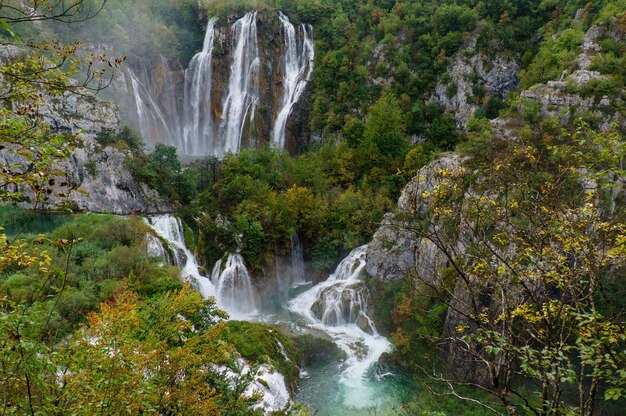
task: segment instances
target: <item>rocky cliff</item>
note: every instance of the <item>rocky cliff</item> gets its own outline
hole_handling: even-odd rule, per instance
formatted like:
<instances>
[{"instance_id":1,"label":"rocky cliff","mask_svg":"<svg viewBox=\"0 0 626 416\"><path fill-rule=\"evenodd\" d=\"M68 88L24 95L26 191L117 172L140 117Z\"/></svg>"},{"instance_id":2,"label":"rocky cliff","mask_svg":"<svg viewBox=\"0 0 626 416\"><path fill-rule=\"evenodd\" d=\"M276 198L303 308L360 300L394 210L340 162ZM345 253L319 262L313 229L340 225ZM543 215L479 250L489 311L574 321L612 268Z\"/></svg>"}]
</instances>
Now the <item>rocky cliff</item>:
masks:
<instances>
[{"instance_id":1,"label":"rocky cliff","mask_svg":"<svg viewBox=\"0 0 626 416\"><path fill-rule=\"evenodd\" d=\"M125 164L126 159L131 156L130 151L111 147L104 147L96 142L95 137L102 129L115 130L120 128L120 114L113 103L101 99L83 88L60 96L41 95L43 102L36 112L42 123L49 124L53 133L68 133L76 136L76 147L69 160L49 169L64 173L51 182L50 191L45 198L46 208L53 208L62 203L69 204L76 209L102 213L128 214L139 213L155 213L173 210L170 204L160 198L157 192L135 181ZM0 162L7 165L27 163L23 157L13 152L10 146L0 151ZM0 59L19 59L22 52L19 48L8 45L0 48Z\"/></svg>"},{"instance_id":2,"label":"rocky cliff","mask_svg":"<svg viewBox=\"0 0 626 416\"><path fill-rule=\"evenodd\" d=\"M536 85L520 93L520 110L525 102L537 103L539 113L542 117L559 119L562 123L566 123L576 118L581 117L597 125L600 129L605 131L609 129L614 122L626 127L626 110L623 105L623 100L626 95L626 91L623 86L615 86L613 91L609 94L606 90L610 84L610 78L594 69L594 59L600 55L602 50L600 43L603 38L610 38L617 42L623 42L623 33L610 27L592 26L585 34L581 47L580 53L577 58L572 71L564 71L559 79Z\"/></svg>"},{"instance_id":3,"label":"rocky cliff","mask_svg":"<svg viewBox=\"0 0 626 416\"><path fill-rule=\"evenodd\" d=\"M468 120L473 117L476 111L487 104L490 99L504 97L518 88L519 84L518 74L520 70L518 63L508 54L501 52L489 57L485 52L477 50L477 42L480 32L473 34L460 51L456 53L445 75L440 79L430 100L443 106L447 112L452 114L459 129L465 129Z\"/></svg>"}]
</instances>

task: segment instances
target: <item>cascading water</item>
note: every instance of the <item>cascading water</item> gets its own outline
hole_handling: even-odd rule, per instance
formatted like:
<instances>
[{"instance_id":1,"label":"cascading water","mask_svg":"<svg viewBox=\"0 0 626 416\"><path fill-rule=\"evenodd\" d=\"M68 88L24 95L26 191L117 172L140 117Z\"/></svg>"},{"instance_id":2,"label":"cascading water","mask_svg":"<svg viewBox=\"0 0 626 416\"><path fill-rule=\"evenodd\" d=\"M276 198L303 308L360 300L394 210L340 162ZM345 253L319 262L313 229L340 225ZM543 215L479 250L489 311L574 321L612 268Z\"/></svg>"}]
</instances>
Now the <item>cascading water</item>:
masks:
<instances>
[{"instance_id":1,"label":"cascading water","mask_svg":"<svg viewBox=\"0 0 626 416\"><path fill-rule=\"evenodd\" d=\"M213 17L208 23L202 51L193 57L185 74L184 107L185 123L183 129L182 153L189 155L202 155L213 154L216 150L213 145L214 133L214 124L212 106L212 60L215 37L215 26L217 22L217 17Z\"/></svg>"},{"instance_id":2,"label":"cascading water","mask_svg":"<svg viewBox=\"0 0 626 416\"><path fill-rule=\"evenodd\" d=\"M182 77L178 65L162 57L158 64L153 62L150 70L140 67L126 68L126 83L130 106L124 114L129 124L139 130L149 147L162 143L175 146L180 156L196 158L209 155L220 157L227 152L238 153L242 146L255 146L259 141L269 140L274 147L286 147L287 124L296 104L301 98L313 71L314 48L311 25L302 24L295 27L283 13L278 14L282 27L282 37L266 36L257 32L258 11L251 11L231 25L229 36L220 26L216 17L209 20L204 39L202 50L192 58ZM279 50L283 52L279 55L260 54L261 51ZM274 86L282 83L282 91L274 95ZM282 39L282 45L271 43L275 39Z\"/></svg>"},{"instance_id":3,"label":"cascading water","mask_svg":"<svg viewBox=\"0 0 626 416\"><path fill-rule=\"evenodd\" d=\"M274 126L272 134L273 145L279 148L284 148L286 140L286 126L288 118L294 106L298 101L305 89L313 69L314 49L311 33L312 29L310 25L301 24L300 28L302 32L302 41L299 45L296 35L296 31L294 26L284 14L280 12L279 17L283 26L285 43L283 61L283 95L282 106L277 116Z\"/></svg>"},{"instance_id":4,"label":"cascading water","mask_svg":"<svg viewBox=\"0 0 626 416\"><path fill-rule=\"evenodd\" d=\"M211 280L216 289L216 297L218 306L226 311L233 317L239 318L251 316L257 312L257 295L243 258L239 253L229 255L224 268L222 270L222 261L218 260L213 269L212 273Z\"/></svg>"},{"instance_id":5,"label":"cascading water","mask_svg":"<svg viewBox=\"0 0 626 416\"><path fill-rule=\"evenodd\" d=\"M143 138L149 145L153 146L157 143L174 137L170 131L165 117L159 106L129 66L126 70L130 83L135 106L137 126Z\"/></svg>"},{"instance_id":6,"label":"cascading water","mask_svg":"<svg viewBox=\"0 0 626 416\"><path fill-rule=\"evenodd\" d=\"M250 12L236 22L232 28L233 39L237 39L230 69L230 76L227 95L223 105L222 119L219 131L221 140L223 144L223 153L228 152L238 153L240 149L242 137L246 124L250 125L254 119L256 107L259 101L259 70L260 62L257 35L257 12Z\"/></svg>"},{"instance_id":7,"label":"cascading water","mask_svg":"<svg viewBox=\"0 0 626 416\"><path fill-rule=\"evenodd\" d=\"M297 233L293 233L291 236L291 254L290 259L291 275L292 279L291 284L293 286L299 286L307 283L306 280L304 265L303 251L301 243L299 237Z\"/></svg>"},{"instance_id":8,"label":"cascading water","mask_svg":"<svg viewBox=\"0 0 626 416\"><path fill-rule=\"evenodd\" d=\"M365 265L366 245L353 250L339 265L335 271L328 279L293 299L289 304L289 310L306 318L308 326L324 331L332 337L337 344L346 354L347 358L343 364L339 382L341 386L339 400L348 408L362 409L378 404L376 384L368 379L368 371L390 347L388 340L377 333L367 314L367 296L359 276Z\"/></svg>"},{"instance_id":9,"label":"cascading water","mask_svg":"<svg viewBox=\"0 0 626 416\"><path fill-rule=\"evenodd\" d=\"M192 284L196 284L201 294L206 298L216 295L215 288L209 279L201 274L195 257L185 244L183 228L180 219L170 215L162 215L146 219L146 223L161 237L167 242L174 255L174 264L181 268L181 278L186 281L191 281Z\"/></svg>"}]
</instances>

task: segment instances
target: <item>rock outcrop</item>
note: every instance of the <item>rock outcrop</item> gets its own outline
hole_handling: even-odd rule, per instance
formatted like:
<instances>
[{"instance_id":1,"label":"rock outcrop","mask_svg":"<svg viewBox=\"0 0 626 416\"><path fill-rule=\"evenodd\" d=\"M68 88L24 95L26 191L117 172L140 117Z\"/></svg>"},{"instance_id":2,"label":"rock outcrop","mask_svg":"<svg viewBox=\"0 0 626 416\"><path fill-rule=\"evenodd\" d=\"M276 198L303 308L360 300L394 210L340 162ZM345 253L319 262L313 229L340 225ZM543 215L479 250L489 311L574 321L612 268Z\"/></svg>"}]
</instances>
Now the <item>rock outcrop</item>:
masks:
<instances>
[{"instance_id":1,"label":"rock outcrop","mask_svg":"<svg viewBox=\"0 0 626 416\"><path fill-rule=\"evenodd\" d=\"M65 180L79 185L77 189L69 194L66 200L74 204L77 209L91 212L119 214L123 215L134 214L153 214L173 211L174 207L169 203L163 200L156 191L136 181L125 165L130 153L113 147L102 148L91 136L81 136L82 146L75 150L71 159L59 167L66 172ZM60 198L52 197L47 202L50 206L62 202Z\"/></svg>"},{"instance_id":2,"label":"rock outcrop","mask_svg":"<svg viewBox=\"0 0 626 416\"><path fill-rule=\"evenodd\" d=\"M100 99L86 90L74 85L73 89L60 96L49 96L42 94L43 103L36 111L42 122L49 125L53 133L72 133L76 137L77 145L70 158L50 170L65 173L50 183L49 191L44 201L45 208L54 208L62 203L79 210L102 213L126 214L143 213L157 213L170 211L174 208L159 196L157 192L135 181L125 162L131 155L130 151L111 147L103 147L95 141L96 134L104 129L117 130L120 126L120 115L114 103ZM25 159L13 151L14 147L6 146L0 153L0 164L6 165L25 164ZM23 51L15 46L3 45L0 49L0 61L18 59ZM25 202L24 207L31 207L33 203ZM26 197L30 196L28 190L23 190Z\"/></svg>"},{"instance_id":3,"label":"rock outcrop","mask_svg":"<svg viewBox=\"0 0 626 416\"><path fill-rule=\"evenodd\" d=\"M422 195L427 192L432 192L437 184L436 177L438 172L444 171L455 172L460 169L463 159L457 155L450 155L439 159L424 167L407 185L403 191L398 203L398 210L396 214L388 213L368 246L366 271L373 277L382 280L394 280L402 277L411 272L415 276L431 284L435 284L439 279L439 270L446 265L447 259L431 240L419 237L416 231L421 225L415 221L415 213L425 214L429 207L423 203Z\"/></svg>"},{"instance_id":4,"label":"rock outcrop","mask_svg":"<svg viewBox=\"0 0 626 416\"><path fill-rule=\"evenodd\" d=\"M493 57L488 56L483 52L477 52L477 39L480 34L474 34L463 48L454 56L453 61L442 80L438 83L432 96L431 101L442 105L448 113L452 114L459 128L465 129L468 120L473 117L475 112L491 97L503 97L518 88L519 84L518 74L520 67L512 57L504 54L497 54Z\"/></svg>"},{"instance_id":5,"label":"rock outcrop","mask_svg":"<svg viewBox=\"0 0 626 416\"><path fill-rule=\"evenodd\" d=\"M608 82L608 77L593 69L593 59L601 53L600 39L605 35L619 41L624 37L608 28L592 26L585 34L581 47L581 53L578 55L576 69L570 73L565 72L561 75L561 79L549 81L544 84L539 84L521 92L519 108L521 109L525 102L534 102L538 103L540 115L545 118L555 118L566 124L579 116L596 122L601 130L606 131L616 122L626 127L626 114L619 111L621 101L626 94L623 87L620 93L598 96L588 87L594 84Z\"/></svg>"}]
</instances>

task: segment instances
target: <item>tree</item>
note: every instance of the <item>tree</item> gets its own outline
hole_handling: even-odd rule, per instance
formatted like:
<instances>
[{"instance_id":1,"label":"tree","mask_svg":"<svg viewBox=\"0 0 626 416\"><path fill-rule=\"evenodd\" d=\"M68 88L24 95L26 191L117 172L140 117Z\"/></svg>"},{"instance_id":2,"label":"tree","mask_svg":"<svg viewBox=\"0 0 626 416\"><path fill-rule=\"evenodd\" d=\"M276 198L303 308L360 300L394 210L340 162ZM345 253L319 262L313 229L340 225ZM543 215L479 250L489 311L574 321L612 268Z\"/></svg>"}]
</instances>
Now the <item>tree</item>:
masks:
<instances>
[{"instance_id":1,"label":"tree","mask_svg":"<svg viewBox=\"0 0 626 416\"><path fill-rule=\"evenodd\" d=\"M421 226L413 229L420 238L435 246L453 278L453 285L418 276L420 282L436 291L449 308L444 335L445 352L463 381L492 395L496 402L482 404L496 413L545 415L562 414L594 415L598 400L615 400L626 396L626 339L623 307L610 287L625 287L624 270L626 266L626 226L623 205L615 201L626 176L623 163L626 149L619 134L599 134L582 125L575 133L562 135L556 146L546 146L540 142L524 143L498 138L492 145L499 150L493 159L470 160L456 167L440 167L422 183L419 203L410 219ZM576 402L566 400L565 395L576 392ZM439 375L440 381L452 382Z\"/></svg>"},{"instance_id":2,"label":"tree","mask_svg":"<svg viewBox=\"0 0 626 416\"><path fill-rule=\"evenodd\" d=\"M40 111L47 99L72 94L84 94L85 87L100 89L106 85L104 67L112 68L123 61L108 62L103 56L89 55L80 59L76 56L78 44L64 45L54 42L45 42L38 45L26 44L20 48L2 43L4 57L0 65L0 156L3 160L0 175L0 200L8 202L30 198L34 207L40 207L46 195L51 194L57 176L63 173L58 167L59 162L64 161L73 150L75 135L53 132L51 127L42 121ZM55 310L67 282L67 274L62 272L56 298L35 305L15 304L3 299L0 316L2 356L2 371L0 376L2 412L36 414L36 408L45 407L49 397L34 394L39 390L55 383L56 370L52 362L46 359L49 350L45 343L56 315ZM0 27L16 41L11 25L48 20L67 22L90 17L92 13L83 14L85 1L79 0L66 2L45 0L13 1L0 1ZM44 297L43 291L59 274L51 268L51 258L44 249L35 249L16 239L9 240L5 234L0 232L0 274L29 267L37 270L41 288L33 293L33 297ZM83 69L84 78L82 83L71 80L71 76L77 73L79 66ZM73 241L58 241L57 245L70 252ZM72 189L73 184L63 183L59 185Z\"/></svg>"},{"instance_id":3,"label":"tree","mask_svg":"<svg viewBox=\"0 0 626 416\"><path fill-rule=\"evenodd\" d=\"M405 127L402 114L397 98L392 93L384 93L370 108L366 119L365 128L363 135L363 139L366 144L373 144L381 154L387 157L397 157L403 155L408 148L408 143L405 136Z\"/></svg>"}]
</instances>

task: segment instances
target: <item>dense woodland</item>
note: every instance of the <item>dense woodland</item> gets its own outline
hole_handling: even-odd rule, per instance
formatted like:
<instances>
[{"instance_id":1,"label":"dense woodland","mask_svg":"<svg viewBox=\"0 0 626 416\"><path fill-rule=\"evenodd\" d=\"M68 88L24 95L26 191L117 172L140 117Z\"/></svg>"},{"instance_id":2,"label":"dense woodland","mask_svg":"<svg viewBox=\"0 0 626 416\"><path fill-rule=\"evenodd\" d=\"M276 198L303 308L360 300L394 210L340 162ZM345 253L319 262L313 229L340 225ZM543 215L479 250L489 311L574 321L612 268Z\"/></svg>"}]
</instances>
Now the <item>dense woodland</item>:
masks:
<instances>
[{"instance_id":1,"label":"dense woodland","mask_svg":"<svg viewBox=\"0 0 626 416\"><path fill-rule=\"evenodd\" d=\"M6 164L0 174L0 196L7 204L0 208L0 361L0 413L5 414L177 414L238 415L263 414L259 397L245 395L254 373L229 380L225 369L237 370L239 356L256 365L268 363L278 367L295 389L299 372L294 364L316 360L315 347L337 355L327 341L295 336L263 325L223 320L225 313L178 279L180 270L146 254L147 225L139 218L73 213L71 204L60 208L74 215L39 217L14 205L25 200L24 187L39 209L58 171L52 166L80 146L74 134L53 131L38 115L41 88L56 96L76 92L77 83L98 91L124 54L129 62L150 62L162 55L185 63L201 45L206 18L252 10L281 10L295 21L313 24L316 51L309 110L312 139L300 155L273 149L247 149L239 153L182 164L172 147L161 145L147 152L138 133L127 128L101 131L95 141L128 152L127 166L137 181L147 184L176 207L185 224L187 244L209 268L224 254L239 249L251 271L260 273L276 256L287 254L294 233L302 238L305 258L315 276L326 277L350 250L370 241L387 212L393 212L404 186L439 158L460 155L463 168L437 171L434 190L421 196L427 209L401 214L413 232L433 242L449 256L438 287L414 274L389 283L368 279L377 326L394 344L388 363L417 379L415 396L397 413L422 415L483 414L527 414L618 415L626 405L626 337L624 316L626 281L626 224L624 216L624 123L602 130L596 113L565 122L543 116L537 103L521 100L521 90L558 79L575 68L586 31L596 25L620 36L603 35L591 68L605 77L583 85L567 85L569 92L598 101L607 96L613 101L605 116L624 115L626 1L387 0L201 0L159 0L143 2L108 0L101 11L97 0L84 1L72 17L57 17L43 2L41 22L0 0L0 32L5 42L33 48L30 58L16 62L1 61L0 75L8 86L0 91L0 146L28 158L30 170ZM507 96L485 93L476 73L470 101L479 107L464 129L430 97L438 83L446 84L451 97L457 91L446 71L471 38L477 39L473 53L508 56L520 65L518 89ZM448 364L446 354L486 366L488 381L462 380ZM448 311L464 311L456 346L443 338ZM107 59L82 55L72 43L116 45ZM486 296L500 297L495 311L480 307ZM448 381L462 382L445 400L428 395L450 393ZM308 409L296 405L278 414L307 414ZM458 257L456 241L462 241L465 251ZM505 128L493 128L495 119L503 120Z\"/></svg>"}]
</instances>

